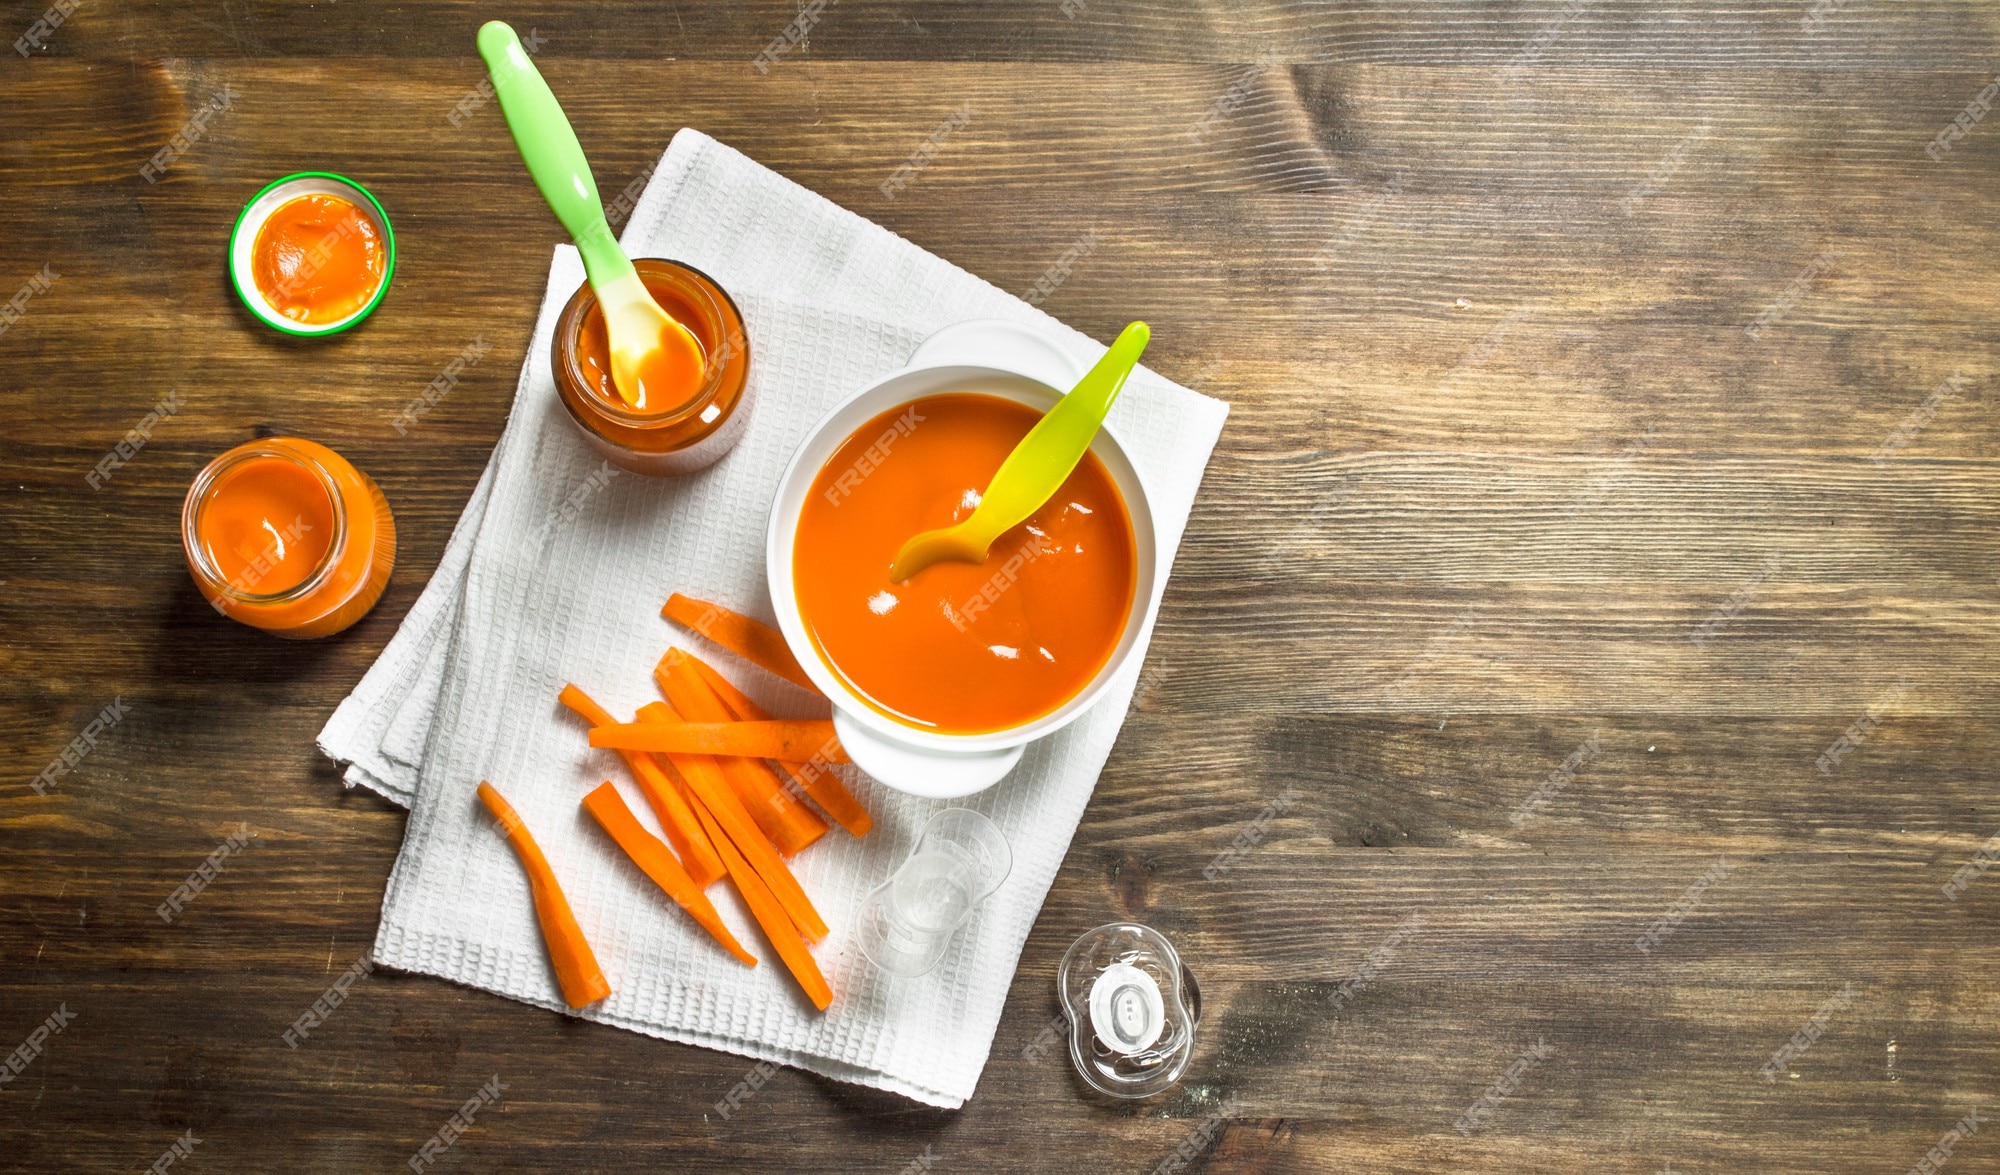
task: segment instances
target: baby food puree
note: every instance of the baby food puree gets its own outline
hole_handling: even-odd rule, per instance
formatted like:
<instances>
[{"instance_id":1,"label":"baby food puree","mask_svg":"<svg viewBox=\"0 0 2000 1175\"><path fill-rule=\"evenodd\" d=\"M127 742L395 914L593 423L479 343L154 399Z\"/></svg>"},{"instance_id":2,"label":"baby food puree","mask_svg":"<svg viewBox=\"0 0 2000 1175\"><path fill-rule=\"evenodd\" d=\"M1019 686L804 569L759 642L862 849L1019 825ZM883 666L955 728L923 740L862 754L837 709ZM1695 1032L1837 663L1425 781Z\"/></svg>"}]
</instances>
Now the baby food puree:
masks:
<instances>
[{"instance_id":1,"label":"baby food puree","mask_svg":"<svg viewBox=\"0 0 2000 1175\"><path fill-rule=\"evenodd\" d=\"M656 348L638 367L638 398L627 405L613 383L609 331L602 308L594 305L584 314L575 351L588 388L608 405L629 407L632 412L641 414L669 412L687 403L700 389L701 371L683 369L676 361L678 353L664 347ZM695 335L705 356L718 352L713 339L706 337L708 324L693 299L673 282L641 272L641 280L662 310Z\"/></svg>"},{"instance_id":2,"label":"baby food puree","mask_svg":"<svg viewBox=\"0 0 2000 1175\"><path fill-rule=\"evenodd\" d=\"M198 535L205 554L220 577L245 593L274 594L291 590L316 571L328 552L333 531L333 501L315 474L304 465L281 456L253 456L231 466L214 480L198 519Z\"/></svg>"},{"instance_id":3,"label":"baby food puree","mask_svg":"<svg viewBox=\"0 0 2000 1175\"><path fill-rule=\"evenodd\" d=\"M330 194L310 194L291 199L273 211L257 233L253 253L254 283L274 310L284 317L303 324L320 325L348 317L368 304L383 280L387 261L387 246L376 223L349 200Z\"/></svg>"},{"instance_id":4,"label":"baby food puree","mask_svg":"<svg viewBox=\"0 0 2000 1175\"><path fill-rule=\"evenodd\" d=\"M558 394L595 449L620 468L647 475L682 475L700 470L726 454L746 431L754 398L749 382L750 346L740 312L725 290L697 269L667 259L635 258L633 267L661 310L687 328L701 346L704 361L698 381L690 371L678 376L641 372L642 395L627 405L612 381L608 327L591 285L585 281L570 298L558 320L550 356Z\"/></svg>"},{"instance_id":5,"label":"baby food puree","mask_svg":"<svg viewBox=\"0 0 2000 1175\"><path fill-rule=\"evenodd\" d=\"M1030 406L999 396L958 393L922 398L871 419L843 442L820 470L800 514L794 550L794 580L802 619L821 657L853 690L889 717L941 733L981 733L1022 725L1058 708L1091 682L1121 638L1133 602L1136 568L1132 522L1111 477L1094 454L1087 454L1047 505L995 542L985 563L939 562L898 585L888 578L893 559L907 537L967 518L995 471L1042 415Z\"/></svg>"},{"instance_id":6,"label":"baby food puree","mask_svg":"<svg viewBox=\"0 0 2000 1175\"><path fill-rule=\"evenodd\" d=\"M194 479L183 505L182 540L189 568L202 595L221 613L250 626L301 639L326 636L349 627L377 602L393 569L396 545L393 515L378 484L331 449L297 437L271 437L244 443L215 459Z\"/></svg>"}]
</instances>

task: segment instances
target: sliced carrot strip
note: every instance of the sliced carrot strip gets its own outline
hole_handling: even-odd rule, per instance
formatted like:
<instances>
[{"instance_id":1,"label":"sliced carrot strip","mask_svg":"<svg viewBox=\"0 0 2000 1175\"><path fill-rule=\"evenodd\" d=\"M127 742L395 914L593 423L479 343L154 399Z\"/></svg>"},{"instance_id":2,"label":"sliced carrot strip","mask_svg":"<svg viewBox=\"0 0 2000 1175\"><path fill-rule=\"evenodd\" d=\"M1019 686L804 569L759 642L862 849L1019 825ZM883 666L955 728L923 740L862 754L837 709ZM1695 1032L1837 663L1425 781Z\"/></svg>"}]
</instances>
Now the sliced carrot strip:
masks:
<instances>
[{"instance_id":1,"label":"sliced carrot strip","mask_svg":"<svg viewBox=\"0 0 2000 1175\"><path fill-rule=\"evenodd\" d=\"M822 1011L827 1010L832 998L831 989L800 937L799 929L787 915L787 909L773 893L757 870L751 867L721 828L714 827L715 818L696 796L695 809L719 847L730 876L769 941L810 1000Z\"/></svg>"},{"instance_id":2,"label":"sliced carrot strip","mask_svg":"<svg viewBox=\"0 0 2000 1175\"><path fill-rule=\"evenodd\" d=\"M827 926L767 838L761 832L730 790L714 760L706 755L668 753L668 758L688 786L689 799L696 802L697 815L705 808L772 891L800 931L814 942L826 937ZM655 702L641 708L640 714L652 724L671 727L679 717L667 704ZM710 833L719 853L725 847Z\"/></svg>"},{"instance_id":3,"label":"sliced carrot strip","mask_svg":"<svg viewBox=\"0 0 2000 1175\"><path fill-rule=\"evenodd\" d=\"M685 799L666 777L655 760L644 752L622 751L622 755L684 865L687 873L697 886L705 887L724 875L724 867ZM593 727L611 724L616 720L576 685L566 683L558 698Z\"/></svg>"},{"instance_id":4,"label":"sliced carrot strip","mask_svg":"<svg viewBox=\"0 0 2000 1175\"><path fill-rule=\"evenodd\" d=\"M663 608L663 615L770 672L815 693L819 692L791 652L781 633L757 620L712 603L673 593Z\"/></svg>"},{"instance_id":5,"label":"sliced carrot strip","mask_svg":"<svg viewBox=\"0 0 2000 1175\"><path fill-rule=\"evenodd\" d=\"M864 837L872 828L872 817L830 769L831 760L822 754L807 761L780 761L779 765L798 783L815 802L856 838ZM669 656L679 653L727 707L732 717L739 721L766 721L771 716L715 669L694 655L671 650Z\"/></svg>"},{"instance_id":6,"label":"sliced carrot strip","mask_svg":"<svg viewBox=\"0 0 2000 1175\"><path fill-rule=\"evenodd\" d=\"M829 825L785 790L775 772L762 760L733 756L717 759L726 780L775 846L789 858L827 833ZM733 713L688 664L686 655L671 649L656 668L655 676L663 693L676 711L691 722L709 723L733 721Z\"/></svg>"},{"instance_id":7,"label":"sliced carrot strip","mask_svg":"<svg viewBox=\"0 0 2000 1175\"><path fill-rule=\"evenodd\" d=\"M612 991L548 862L516 810L488 782L482 781L477 790L481 802L499 823L527 873L539 924L566 1004L574 1009L608 997Z\"/></svg>"},{"instance_id":8,"label":"sliced carrot strip","mask_svg":"<svg viewBox=\"0 0 2000 1175\"><path fill-rule=\"evenodd\" d=\"M703 888L724 876L724 868L719 856L700 825L685 797L685 791L671 779L664 764L654 756L635 751L629 762L637 782L677 849L681 848L682 836L688 841L682 861L694 884ZM684 817L689 823L685 828L678 821Z\"/></svg>"},{"instance_id":9,"label":"sliced carrot strip","mask_svg":"<svg viewBox=\"0 0 2000 1175\"><path fill-rule=\"evenodd\" d=\"M717 755L804 761L829 750L828 762L845 763L850 760L837 741L831 721L794 719L753 722L664 724L645 722L594 727L590 733L591 746L698 755Z\"/></svg>"},{"instance_id":10,"label":"sliced carrot strip","mask_svg":"<svg viewBox=\"0 0 2000 1175\"><path fill-rule=\"evenodd\" d=\"M855 838L865 837L872 829L872 817L831 769L833 762L823 756L804 762L780 761L780 765L812 799Z\"/></svg>"},{"instance_id":11,"label":"sliced carrot strip","mask_svg":"<svg viewBox=\"0 0 2000 1175\"><path fill-rule=\"evenodd\" d=\"M635 864L673 898L677 904L712 935L729 952L751 967L758 961L744 949L720 918L715 908L666 847L637 821L613 784L606 782L585 796L582 804Z\"/></svg>"},{"instance_id":12,"label":"sliced carrot strip","mask_svg":"<svg viewBox=\"0 0 2000 1175\"><path fill-rule=\"evenodd\" d=\"M738 721L768 721L771 717L738 687L705 661L691 653L676 648L669 650L662 660L663 666L669 658L682 658L693 667Z\"/></svg>"}]
</instances>

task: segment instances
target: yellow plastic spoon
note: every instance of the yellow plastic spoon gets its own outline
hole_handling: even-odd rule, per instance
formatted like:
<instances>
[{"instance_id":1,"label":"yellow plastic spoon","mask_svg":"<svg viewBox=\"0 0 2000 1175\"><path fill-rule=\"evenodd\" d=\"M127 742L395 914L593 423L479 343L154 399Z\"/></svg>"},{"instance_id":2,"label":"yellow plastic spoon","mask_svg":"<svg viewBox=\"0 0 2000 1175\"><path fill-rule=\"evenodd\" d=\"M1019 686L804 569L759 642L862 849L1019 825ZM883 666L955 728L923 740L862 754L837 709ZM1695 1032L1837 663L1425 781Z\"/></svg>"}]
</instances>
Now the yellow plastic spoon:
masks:
<instances>
[{"instance_id":1,"label":"yellow plastic spoon","mask_svg":"<svg viewBox=\"0 0 2000 1175\"><path fill-rule=\"evenodd\" d=\"M984 562L994 541L1034 513L1055 494L1083 456L1151 337L1147 324L1136 321L1128 325L1094 367L1022 439L997 470L971 515L953 526L923 532L909 539L898 552L890 572L891 582L902 582L938 561Z\"/></svg>"},{"instance_id":2,"label":"yellow plastic spoon","mask_svg":"<svg viewBox=\"0 0 2000 1175\"><path fill-rule=\"evenodd\" d=\"M666 410L689 400L701 385L705 364L702 346L687 328L661 309L612 235L586 157L558 101L526 53L512 27L493 20L480 28L476 44L488 67L497 98L529 173L579 249L606 321L614 386L628 406L644 411Z\"/></svg>"}]
</instances>

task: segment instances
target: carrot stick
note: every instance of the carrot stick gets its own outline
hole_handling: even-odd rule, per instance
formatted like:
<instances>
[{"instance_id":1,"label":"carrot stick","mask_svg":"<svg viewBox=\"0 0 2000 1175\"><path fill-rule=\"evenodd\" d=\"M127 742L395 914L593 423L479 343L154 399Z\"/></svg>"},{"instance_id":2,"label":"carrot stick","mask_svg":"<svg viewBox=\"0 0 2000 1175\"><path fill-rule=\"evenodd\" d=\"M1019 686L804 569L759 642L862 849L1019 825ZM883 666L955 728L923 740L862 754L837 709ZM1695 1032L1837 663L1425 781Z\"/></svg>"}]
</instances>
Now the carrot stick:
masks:
<instances>
[{"instance_id":1,"label":"carrot stick","mask_svg":"<svg viewBox=\"0 0 2000 1175\"><path fill-rule=\"evenodd\" d=\"M720 850L728 872L767 938L800 986L819 1010L824 1011L830 1004L833 993L800 937L798 928L787 914L787 909L736 848L697 795L694 808Z\"/></svg>"},{"instance_id":2,"label":"carrot stick","mask_svg":"<svg viewBox=\"0 0 2000 1175\"><path fill-rule=\"evenodd\" d=\"M638 785L659 818L670 839L684 854L681 859L692 881L703 889L724 875L724 868L719 857L689 806L682 789L669 776L663 764L653 756L635 751L629 761ZM684 818L689 823L684 827L678 821ZM688 840L684 850L681 844L681 838Z\"/></svg>"},{"instance_id":3,"label":"carrot stick","mask_svg":"<svg viewBox=\"0 0 2000 1175\"><path fill-rule=\"evenodd\" d=\"M751 722L658 724L644 721L595 727L590 731L591 746L698 755L718 755L805 761L825 751L828 762L845 763L850 761L838 743L830 720L793 719Z\"/></svg>"},{"instance_id":4,"label":"carrot stick","mask_svg":"<svg viewBox=\"0 0 2000 1175\"><path fill-rule=\"evenodd\" d=\"M638 751L622 751L623 756L693 882L703 888L723 875L724 867L687 803L651 756ZM593 727L611 724L616 720L576 685L566 683L558 698Z\"/></svg>"},{"instance_id":5,"label":"carrot stick","mask_svg":"<svg viewBox=\"0 0 2000 1175\"><path fill-rule=\"evenodd\" d=\"M714 907L667 848L666 844L647 831L635 818L614 785L607 781L584 797L583 805L639 868L673 898L677 904L712 935L725 949L753 968L758 961L745 950L722 921Z\"/></svg>"},{"instance_id":6,"label":"carrot stick","mask_svg":"<svg viewBox=\"0 0 2000 1175\"><path fill-rule=\"evenodd\" d=\"M693 654L673 647L663 658L661 664L665 664L668 658L681 658L688 662L738 721L770 721L770 715L766 712L736 686L705 661ZM656 678L660 670L656 667Z\"/></svg>"},{"instance_id":7,"label":"carrot stick","mask_svg":"<svg viewBox=\"0 0 2000 1175\"><path fill-rule=\"evenodd\" d=\"M823 809L856 838L864 837L872 828L872 817L830 770L828 758L817 755L806 762L780 760L780 765L806 792ZM696 656L682 653L686 660L729 710L731 716L739 721L766 721L771 716L715 669ZM680 652L672 649L670 656Z\"/></svg>"},{"instance_id":8,"label":"carrot stick","mask_svg":"<svg viewBox=\"0 0 2000 1175\"><path fill-rule=\"evenodd\" d=\"M775 774L759 760L732 756L717 758L717 764L743 804L776 847L788 857L825 834L827 824L784 789ZM730 711L685 664L685 655L671 649L656 668L655 676L663 694L680 716L694 723L719 723L733 721Z\"/></svg>"},{"instance_id":9,"label":"carrot stick","mask_svg":"<svg viewBox=\"0 0 2000 1175\"><path fill-rule=\"evenodd\" d=\"M763 760L733 756L717 759L726 780L776 847L788 858L820 838L828 829L828 824L785 790L775 772ZM654 673L662 691L677 712L694 723L731 722L732 712L687 663L686 655L674 648L662 659Z\"/></svg>"},{"instance_id":10,"label":"carrot stick","mask_svg":"<svg viewBox=\"0 0 2000 1175\"><path fill-rule=\"evenodd\" d=\"M672 620L778 676L816 693L818 689L806 675L779 632L759 621L715 604L674 593L663 606L662 615Z\"/></svg>"},{"instance_id":11,"label":"carrot stick","mask_svg":"<svg viewBox=\"0 0 2000 1175\"><path fill-rule=\"evenodd\" d=\"M812 799L855 838L865 837L872 829L872 817L831 769L831 762L822 756L805 762L781 761L780 765Z\"/></svg>"},{"instance_id":12,"label":"carrot stick","mask_svg":"<svg viewBox=\"0 0 2000 1175\"><path fill-rule=\"evenodd\" d=\"M827 936L826 925L789 870L730 790L714 760L706 755L669 753L668 757L688 786L690 801L700 801L695 806L698 815L705 808L764 881L801 932L814 942ZM657 725L671 726L679 717L667 704L655 702L641 708L640 715ZM720 854L723 846L710 831L710 838Z\"/></svg>"},{"instance_id":13,"label":"carrot stick","mask_svg":"<svg viewBox=\"0 0 2000 1175\"><path fill-rule=\"evenodd\" d=\"M609 997L611 989L544 854L513 807L488 782L482 781L476 789L481 802L500 824L528 876L538 921L565 1001L572 1009Z\"/></svg>"}]
</instances>

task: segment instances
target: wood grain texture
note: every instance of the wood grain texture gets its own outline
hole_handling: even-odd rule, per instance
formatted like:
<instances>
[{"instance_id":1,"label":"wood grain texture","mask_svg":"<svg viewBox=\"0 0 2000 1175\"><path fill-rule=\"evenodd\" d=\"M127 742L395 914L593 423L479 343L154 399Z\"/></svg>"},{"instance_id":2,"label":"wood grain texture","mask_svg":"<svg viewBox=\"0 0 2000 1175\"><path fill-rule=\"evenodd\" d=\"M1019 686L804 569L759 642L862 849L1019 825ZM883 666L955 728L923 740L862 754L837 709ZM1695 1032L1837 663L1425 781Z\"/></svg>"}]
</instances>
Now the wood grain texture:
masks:
<instances>
[{"instance_id":1,"label":"wood grain texture","mask_svg":"<svg viewBox=\"0 0 2000 1175\"><path fill-rule=\"evenodd\" d=\"M905 1170L1151 1170L1193 1135L1201 1170L1907 1171L1969 1111L2000 1107L2000 877L1941 890L2000 828L2000 541L1994 250L2000 125L1983 123L1938 162L1923 147L1994 76L2000 9L1965 1L1798 3L908 3L842 0L768 73L751 61L799 12L797 3L404 3L83 3L30 59L0 54L0 302L46 265L62 276L0 336L0 806L0 1051L62 1006L77 1018L0 1091L0 1154L37 1172L145 1168L188 1129L202 1141L182 1170L395 1171L493 1073L508 1086L437 1170ZM454 127L447 116L481 77L471 32L491 15L546 36L541 58L610 192L645 174L677 125L692 125L1004 287L1021 291L1085 232L1100 240L1047 308L1101 339L1135 316L1154 325L1151 365L1235 406L1183 544L1140 695L1024 954L978 1095L952 1114L787 1070L727 1122L712 1107L745 1073L742 1059L576 1022L429 979L377 972L299 1049L280 1034L371 942L403 815L339 785L311 738L416 598L501 428L557 232L490 105ZM178 502L195 469L236 440L278 430L331 441L383 484L397 512L402 554L383 604L347 635L300 647L228 624L199 603L177 550ZM396 286L368 325L327 345L278 339L237 309L219 262L235 210L267 178L309 166L362 177L392 211L401 248ZM1063 947L1087 927L1129 916L1173 935L1202 979L1205 1026L1190 1078L1157 1103L1103 1105L1038 1041ZM258 835L173 926L154 907L244 822ZM171 388L187 405L100 491L84 475ZM406 438L390 420L474 337L493 349ZM132 712L46 797L28 782L114 698ZM138 168L224 86L235 104L155 185ZM897 200L877 187L951 110L977 113ZM1845 984L1855 995L1778 1082L1758 1071ZM1468 1137L1452 1124L1538 1042L1549 1053ZM1967 379L1906 448L1878 463L1881 443L1953 372ZM1814 763L1852 721L1901 684L1879 728L1830 773ZM2000 1171L2000 1141L1983 1130L1954 1148L1950 1171ZM1685 897L1693 909L1647 952L1633 944ZM8 3L0 27L26 33L46 5ZM1701 644L1690 638L1741 590L1741 605ZM1239 82L1241 107L1190 135Z\"/></svg>"}]
</instances>

